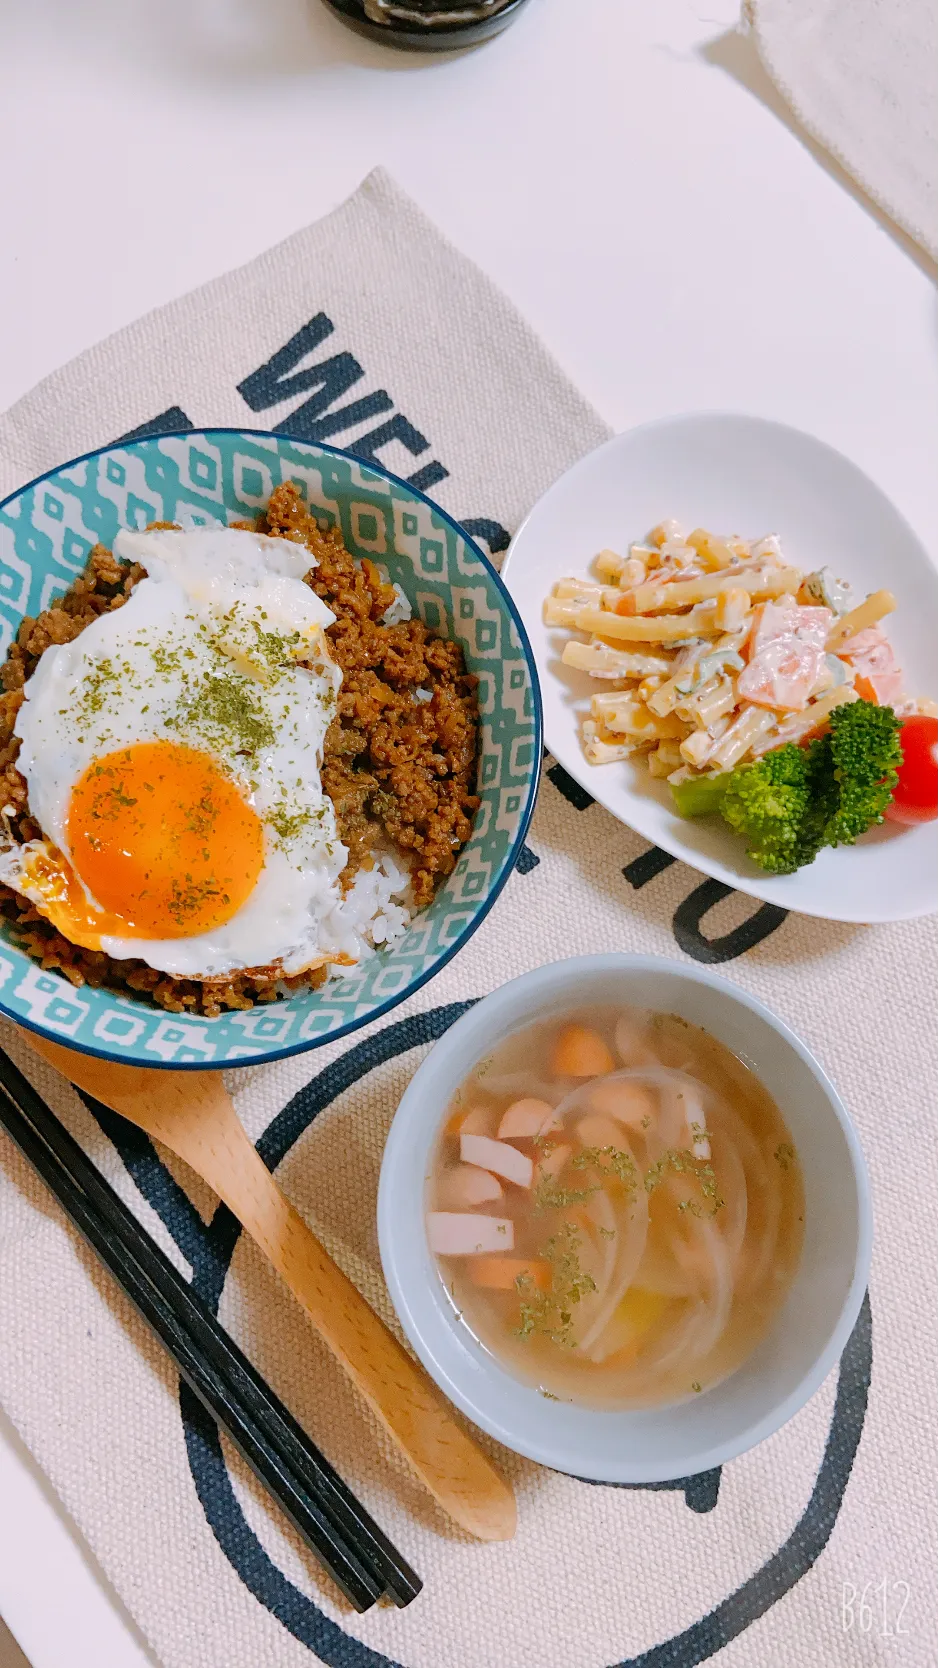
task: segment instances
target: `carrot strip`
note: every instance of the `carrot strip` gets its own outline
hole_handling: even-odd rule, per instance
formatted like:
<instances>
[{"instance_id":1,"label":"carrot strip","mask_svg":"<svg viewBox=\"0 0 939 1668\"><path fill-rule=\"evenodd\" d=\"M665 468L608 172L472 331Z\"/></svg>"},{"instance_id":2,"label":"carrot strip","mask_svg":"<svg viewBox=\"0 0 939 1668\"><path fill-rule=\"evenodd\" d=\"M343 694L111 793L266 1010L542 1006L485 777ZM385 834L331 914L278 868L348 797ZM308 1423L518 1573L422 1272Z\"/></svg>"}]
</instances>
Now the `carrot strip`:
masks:
<instances>
[{"instance_id":1,"label":"carrot strip","mask_svg":"<svg viewBox=\"0 0 939 1668\"><path fill-rule=\"evenodd\" d=\"M589 1028L576 1024L569 1024L562 1029L555 1042L551 1060L552 1070L559 1076L583 1077L600 1076L614 1070L615 1064L612 1054L600 1035Z\"/></svg>"},{"instance_id":2,"label":"carrot strip","mask_svg":"<svg viewBox=\"0 0 939 1668\"><path fill-rule=\"evenodd\" d=\"M516 1282L521 1277L527 1278L538 1291L547 1291L551 1284L551 1266L543 1260L494 1255L485 1255L474 1258L467 1267L474 1284L492 1290L512 1291L517 1289Z\"/></svg>"}]
</instances>

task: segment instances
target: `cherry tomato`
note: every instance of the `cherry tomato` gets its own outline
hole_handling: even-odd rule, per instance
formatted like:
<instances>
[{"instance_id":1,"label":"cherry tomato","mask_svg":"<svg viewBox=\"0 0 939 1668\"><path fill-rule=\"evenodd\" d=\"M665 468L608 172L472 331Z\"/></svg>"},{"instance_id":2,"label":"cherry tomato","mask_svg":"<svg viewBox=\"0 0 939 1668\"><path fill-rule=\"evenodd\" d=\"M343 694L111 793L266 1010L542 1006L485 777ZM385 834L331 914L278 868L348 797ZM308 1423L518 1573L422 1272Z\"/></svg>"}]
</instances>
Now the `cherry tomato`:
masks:
<instances>
[{"instance_id":1,"label":"cherry tomato","mask_svg":"<svg viewBox=\"0 0 939 1668\"><path fill-rule=\"evenodd\" d=\"M914 715L903 721L899 739L904 761L899 769L899 780L892 799L885 812L886 817L895 822L908 824L933 820L937 817L937 783L939 779L939 722L934 716Z\"/></svg>"}]
</instances>

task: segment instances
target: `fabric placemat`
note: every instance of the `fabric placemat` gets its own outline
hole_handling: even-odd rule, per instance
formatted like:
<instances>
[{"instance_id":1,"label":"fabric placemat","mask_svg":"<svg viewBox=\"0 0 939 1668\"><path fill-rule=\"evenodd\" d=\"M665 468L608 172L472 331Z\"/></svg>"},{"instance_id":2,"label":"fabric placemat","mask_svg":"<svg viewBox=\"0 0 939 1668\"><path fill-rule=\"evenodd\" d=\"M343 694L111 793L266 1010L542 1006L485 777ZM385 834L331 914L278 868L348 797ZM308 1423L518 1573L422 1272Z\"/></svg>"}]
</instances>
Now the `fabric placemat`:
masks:
<instances>
[{"instance_id":1,"label":"fabric placemat","mask_svg":"<svg viewBox=\"0 0 939 1668\"><path fill-rule=\"evenodd\" d=\"M934 0L752 0L745 0L744 11L765 67L807 132L827 149L878 206L933 257L937 257L937 107L936 84L937 14Z\"/></svg>"},{"instance_id":2,"label":"fabric placemat","mask_svg":"<svg viewBox=\"0 0 939 1668\"><path fill-rule=\"evenodd\" d=\"M383 1142L399 1096L422 1055L468 1002L529 967L570 954L622 949L708 963L770 1004L814 1049L853 1110L873 1172L876 1238L871 1294L837 1371L804 1411L773 1438L727 1467L656 1489L591 1486L498 1452L519 1493L520 1531L511 1545L481 1546L452 1531L393 1454L271 1270L187 1170L114 1115L98 1120L3 1025L2 1039L163 1246L185 1270L424 1577L426 1590L410 1609L352 1616L197 1406L5 1137L0 1137L0 1399L165 1668L303 1668L317 1659L336 1668L685 1668L717 1656L727 1668L897 1664L920 1668L932 1660L934 1451L933 924L855 927L804 920L704 879L620 826L549 760L527 846L497 906L459 957L409 1002L359 1035L275 1065L232 1074L237 1109L254 1140L274 1123L282 1185L381 1313L393 1320L379 1271L373 1209ZM40 385L0 421L3 491L69 457L132 432L245 422L360 446L423 484L498 554L521 517L554 476L607 433L512 308L381 172L343 207L251 264L122 331ZM258 1037L277 1036L277 1008L257 1011Z\"/></svg>"}]
</instances>

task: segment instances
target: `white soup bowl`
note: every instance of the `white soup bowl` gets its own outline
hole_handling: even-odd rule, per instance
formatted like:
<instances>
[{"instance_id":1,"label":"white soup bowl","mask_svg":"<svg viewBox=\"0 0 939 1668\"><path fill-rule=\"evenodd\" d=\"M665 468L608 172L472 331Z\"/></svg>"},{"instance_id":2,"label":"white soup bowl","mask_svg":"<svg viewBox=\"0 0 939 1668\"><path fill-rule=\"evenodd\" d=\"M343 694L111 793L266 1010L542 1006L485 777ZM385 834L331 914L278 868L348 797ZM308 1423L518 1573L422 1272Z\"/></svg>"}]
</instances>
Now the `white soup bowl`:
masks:
<instances>
[{"instance_id":1,"label":"white soup bowl","mask_svg":"<svg viewBox=\"0 0 939 1668\"><path fill-rule=\"evenodd\" d=\"M799 1039L761 1003L709 971L654 958L609 953L554 963L519 977L476 1004L439 1040L418 1070L401 1100L385 1150L378 1199L378 1229L383 1268L400 1321L418 1357L450 1400L478 1426L510 1449L551 1467L596 1481L639 1484L672 1480L720 1465L768 1437L798 1412L836 1364L857 1319L868 1277L872 1231L868 1178L857 1134L833 1085ZM597 1005L619 1003L673 1013L705 1029L752 1067L782 1111L801 1161L805 1188L805 1236L801 1262L790 1292L770 1332L744 1364L720 1384L682 1403L641 1410L607 1411L551 1400L510 1373L478 1342L448 1300L425 1231L425 1190L435 1143L452 1095L476 1063L513 1032L536 1021Z\"/></svg>"}]
</instances>

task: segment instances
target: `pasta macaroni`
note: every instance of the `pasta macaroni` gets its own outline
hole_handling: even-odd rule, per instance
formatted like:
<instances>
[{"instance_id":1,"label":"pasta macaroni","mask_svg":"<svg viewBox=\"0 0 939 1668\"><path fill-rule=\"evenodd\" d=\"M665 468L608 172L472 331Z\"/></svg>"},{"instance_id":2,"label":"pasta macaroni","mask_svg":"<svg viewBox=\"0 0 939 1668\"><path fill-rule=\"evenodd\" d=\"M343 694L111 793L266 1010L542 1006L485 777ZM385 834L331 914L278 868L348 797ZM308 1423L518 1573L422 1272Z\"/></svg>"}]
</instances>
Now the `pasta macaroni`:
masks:
<instances>
[{"instance_id":1,"label":"pasta macaroni","mask_svg":"<svg viewBox=\"0 0 939 1668\"><path fill-rule=\"evenodd\" d=\"M651 774L677 783L693 775L721 773L789 741L805 741L824 727L834 707L862 697L893 708L901 716L933 705L904 697L902 677L881 622L896 606L890 591L879 590L854 606L849 588L826 568L807 574L785 561L775 535L750 542L697 528L685 536L676 522L665 520L623 556L607 548L595 557L593 574L560 579L543 605L546 625L569 633L561 654L564 665L607 683L607 691L593 696L581 729L585 754L593 764L618 762L634 754L644 754Z\"/></svg>"}]
</instances>

